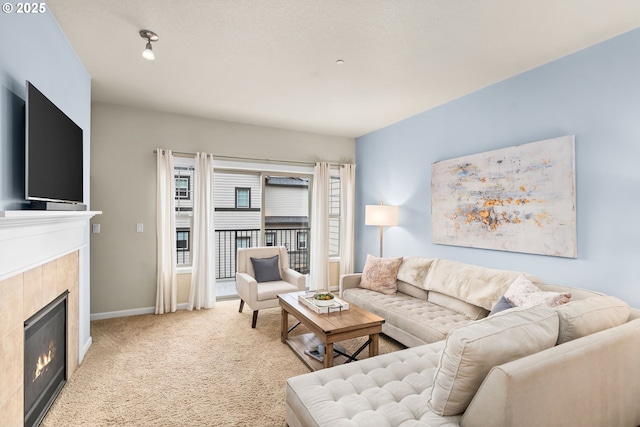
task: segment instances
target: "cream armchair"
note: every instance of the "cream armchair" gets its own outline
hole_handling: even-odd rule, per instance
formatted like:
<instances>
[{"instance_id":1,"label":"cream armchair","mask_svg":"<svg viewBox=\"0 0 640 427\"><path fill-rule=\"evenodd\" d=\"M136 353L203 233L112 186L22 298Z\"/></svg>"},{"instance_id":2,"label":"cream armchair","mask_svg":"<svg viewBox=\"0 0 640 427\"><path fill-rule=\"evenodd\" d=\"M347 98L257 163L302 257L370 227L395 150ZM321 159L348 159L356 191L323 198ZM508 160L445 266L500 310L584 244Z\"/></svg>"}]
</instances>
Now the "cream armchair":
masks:
<instances>
[{"instance_id":1,"label":"cream armchair","mask_svg":"<svg viewBox=\"0 0 640 427\"><path fill-rule=\"evenodd\" d=\"M279 303L277 298L278 294L305 290L306 280L304 275L290 268L288 252L284 246L279 247L266 247L238 248L237 255L236 287L240 299L239 313L243 311L245 301L253 311L252 328L256 327L258 311L264 309L278 307ZM251 258L257 259L258 273L257 277ZM274 265L275 260L269 259L278 255L277 265ZM281 279L277 279L278 273Z\"/></svg>"}]
</instances>

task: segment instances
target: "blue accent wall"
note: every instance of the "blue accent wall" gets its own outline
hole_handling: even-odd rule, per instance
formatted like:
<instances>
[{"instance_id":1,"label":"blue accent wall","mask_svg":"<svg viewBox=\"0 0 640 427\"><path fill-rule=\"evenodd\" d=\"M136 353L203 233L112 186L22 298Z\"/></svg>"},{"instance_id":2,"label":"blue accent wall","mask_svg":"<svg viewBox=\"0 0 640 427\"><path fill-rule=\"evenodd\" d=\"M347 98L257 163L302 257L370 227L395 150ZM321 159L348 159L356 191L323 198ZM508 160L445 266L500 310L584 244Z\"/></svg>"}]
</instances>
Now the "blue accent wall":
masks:
<instances>
[{"instance_id":1,"label":"blue accent wall","mask_svg":"<svg viewBox=\"0 0 640 427\"><path fill-rule=\"evenodd\" d=\"M91 115L91 81L89 75L48 9L45 14L32 14L0 13L0 186L0 210L20 209L24 203L24 110L26 95L26 81L28 80L83 129L85 165L88 170ZM85 170L85 203L88 203L89 173Z\"/></svg>"},{"instance_id":2,"label":"blue accent wall","mask_svg":"<svg viewBox=\"0 0 640 427\"><path fill-rule=\"evenodd\" d=\"M24 164L26 80L30 81L46 96L83 129L84 183L84 202L89 205L90 147L91 121L91 78L49 10L42 14L18 14L14 13L0 13L0 210L19 210L26 204L24 198ZM80 332L80 361L90 342L89 319L89 236L87 227L85 234L86 247L80 250L79 328Z\"/></svg>"},{"instance_id":3,"label":"blue accent wall","mask_svg":"<svg viewBox=\"0 0 640 427\"><path fill-rule=\"evenodd\" d=\"M640 28L516 76L356 139L357 180L356 201L356 267L361 271L367 253L378 256L379 228L364 226L364 205L383 202L400 206L399 226L386 228L384 233L384 256L421 256L447 258L489 267L530 272L547 282L587 288L617 296L640 308L640 112ZM431 244L431 162L557 137L564 135L576 135L577 224L578 258L573 259Z\"/></svg>"}]
</instances>

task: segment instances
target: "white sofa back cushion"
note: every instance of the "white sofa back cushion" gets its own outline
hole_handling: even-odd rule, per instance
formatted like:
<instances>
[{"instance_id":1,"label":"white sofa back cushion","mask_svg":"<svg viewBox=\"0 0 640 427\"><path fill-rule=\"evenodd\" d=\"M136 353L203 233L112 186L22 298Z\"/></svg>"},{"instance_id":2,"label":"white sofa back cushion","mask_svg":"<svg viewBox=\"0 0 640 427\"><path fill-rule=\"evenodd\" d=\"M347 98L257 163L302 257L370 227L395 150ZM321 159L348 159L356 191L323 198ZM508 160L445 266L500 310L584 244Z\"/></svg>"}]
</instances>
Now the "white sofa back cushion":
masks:
<instances>
[{"instance_id":1,"label":"white sofa back cushion","mask_svg":"<svg viewBox=\"0 0 640 427\"><path fill-rule=\"evenodd\" d=\"M561 344L597 332L623 324L628 320L630 312L630 308L628 304L616 297L603 295L575 301L556 307L559 317L559 332L557 344Z\"/></svg>"},{"instance_id":2,"label":"white sofa back cushion","mask_svg":"<svg viewBox=\"0 0 640 427\"><path fill-rule=\"evenodd\" d=\"M399 281L402 281L421 289L428 290L426 286L426 279L430 268L436 259L417 256L412 256L408 257L404 257L401 265L398 270L397 277Z\"/></svg>"},{"instance_id":3,"label":"white sofa back cushion","mask_svg":"<svg viewBox=\"0 0 640 427\"><path fill-rule=\"evenodd\" d=\"M522 273L512 271L492 269L445 259L436 259L429 268L425 284L426 290L439 292L459 299L466 302L483 308L489 312L503 295L516 278ZM524 275L535 283L541 282L533 276Z\"/></svg>"},{"instance_id":4,"label":"white sofa back cushion","mask_svg":"<svg viewBox=\"0 0 640 427\"><path fill-rule=\"evenodd\" d=\"M468 325L452 330L447 337L435 376L429 406L437 415L450 416L464 412L489 371L495 366L553 347L556 343L558 337L559 323L557 311L544 305L528 307L517 307L474 322Z\"/></svg>"}]
</instances>

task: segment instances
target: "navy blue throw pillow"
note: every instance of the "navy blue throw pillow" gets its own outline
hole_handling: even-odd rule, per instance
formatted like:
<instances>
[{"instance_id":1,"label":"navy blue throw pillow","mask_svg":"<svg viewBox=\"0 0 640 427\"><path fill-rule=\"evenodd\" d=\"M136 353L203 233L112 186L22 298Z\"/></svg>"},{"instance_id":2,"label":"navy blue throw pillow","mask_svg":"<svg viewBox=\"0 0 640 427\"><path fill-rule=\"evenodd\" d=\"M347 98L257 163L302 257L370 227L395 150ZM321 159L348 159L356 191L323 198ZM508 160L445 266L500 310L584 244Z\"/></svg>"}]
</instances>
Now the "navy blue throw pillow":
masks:
<instances>
[{"instance_id":1,"label":"navy blue throw pillow","mask_svg":"<svg viewBox=\"0 0 640 427\"><path fill-rule=\"evenodd\" d=\"M508 309L513 308L512 304L510 304L508 300L503 296L502 296L492 309L488 316L490 316L501 311L507 310Z\"/></svg>"}]
</instances>

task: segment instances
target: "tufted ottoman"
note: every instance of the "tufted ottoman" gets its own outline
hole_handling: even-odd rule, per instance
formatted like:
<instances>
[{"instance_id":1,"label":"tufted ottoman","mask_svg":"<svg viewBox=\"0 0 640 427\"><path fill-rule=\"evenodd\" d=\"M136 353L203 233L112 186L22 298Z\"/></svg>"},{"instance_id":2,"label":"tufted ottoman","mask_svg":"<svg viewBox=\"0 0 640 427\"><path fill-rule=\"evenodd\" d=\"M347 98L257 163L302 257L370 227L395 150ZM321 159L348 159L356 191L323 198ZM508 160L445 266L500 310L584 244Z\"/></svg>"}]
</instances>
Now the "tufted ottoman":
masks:
<instances>
[{"instance_id":1,"label":"tufted ottoman","mask_svg":"<svg viewBox=\"0 0 640 427\"><path fill-rule=\"evenodd\" d=\"M407 349L320 371L291 378L286 383L286 422L291 427L331 426L335 427L376 426L425 427L458 426L461 416L442 417L433 413L427 403L430 397L434 376L445 341Z\"/></svg>"}]
</instances>

